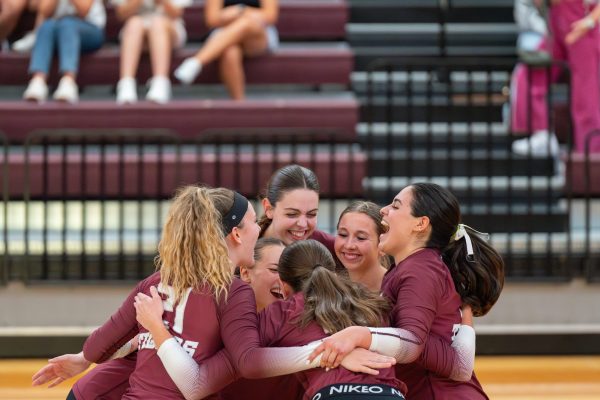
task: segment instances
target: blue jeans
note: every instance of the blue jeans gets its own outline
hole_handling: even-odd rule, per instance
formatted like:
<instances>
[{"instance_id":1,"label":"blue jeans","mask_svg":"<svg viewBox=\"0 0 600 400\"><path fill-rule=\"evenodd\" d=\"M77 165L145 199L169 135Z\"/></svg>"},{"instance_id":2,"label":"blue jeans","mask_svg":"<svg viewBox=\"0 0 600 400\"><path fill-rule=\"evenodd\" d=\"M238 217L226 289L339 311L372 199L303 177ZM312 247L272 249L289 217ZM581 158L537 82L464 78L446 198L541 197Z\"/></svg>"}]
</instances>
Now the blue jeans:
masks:
<instances>
[{"instance_id":1,"label":"blue jeans","mask_svg":"<svg viewBox=\"0 0 600 400\"><path fill-rule=\"evenodd\" d=\"M35 44L32 52L29 69L30 74L41 72L48 75L54 53L55 46L57 47L59 62L59 68L61 75L68 72L76 74L79 66L80 54L83 53L93 52L101 47L104 41L104 31L96 26L75 16L69 16L58 19L50 19L45 21L37 31Z\"/></svg>"}]
</instances>

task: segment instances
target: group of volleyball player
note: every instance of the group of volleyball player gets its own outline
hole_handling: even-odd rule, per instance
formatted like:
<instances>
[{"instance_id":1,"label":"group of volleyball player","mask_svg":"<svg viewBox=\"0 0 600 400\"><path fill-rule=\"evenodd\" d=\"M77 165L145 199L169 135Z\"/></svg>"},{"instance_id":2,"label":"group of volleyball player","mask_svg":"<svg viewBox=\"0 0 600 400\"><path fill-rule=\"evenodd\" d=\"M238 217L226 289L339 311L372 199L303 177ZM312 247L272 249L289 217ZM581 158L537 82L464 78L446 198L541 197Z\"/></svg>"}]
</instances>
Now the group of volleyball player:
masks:
<instances>
[{"instance_id":1,"label":"group of volleyball player","mask_svg":"<svg viewBox=\"0 0 600 400\"><path fill-rule=\"evenodd\" d=\"M262 198L263 215L258 221L253 205L242 195L229 189L186 186L173 199L163 229L156 260L157 271L134 288L118 310L86 340L82 353L57 356L33 376L34 383L55 385L87 369L91 363L99 364L75 383L67 399L296 399L488 399L473 371L476 344L471 317L486 314L499 297L504 281L504 266L500 256L477 231L461 223L460 206L451 192L432 183L415 183L403 189L383 208L365 200L351 203L340 215L335 236L316 230L320 187L313 171L293 164L274 171Z\"/></svg>"}]
</instances>

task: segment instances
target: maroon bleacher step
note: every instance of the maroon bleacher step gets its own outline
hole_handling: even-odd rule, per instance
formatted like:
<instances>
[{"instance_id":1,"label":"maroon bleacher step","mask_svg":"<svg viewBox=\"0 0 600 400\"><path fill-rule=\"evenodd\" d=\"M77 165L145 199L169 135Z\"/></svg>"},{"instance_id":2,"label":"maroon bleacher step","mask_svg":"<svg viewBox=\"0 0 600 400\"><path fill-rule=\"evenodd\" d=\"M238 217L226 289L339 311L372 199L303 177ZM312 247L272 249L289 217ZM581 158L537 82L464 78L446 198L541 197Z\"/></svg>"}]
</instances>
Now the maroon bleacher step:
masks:
<instances>
[{"instance_id":1,"label":"maroon bleacher step","mask_svg":"<svg viewBox=\"0 0 600 400\"><path fill-rule=\"evenodd\" d=\"M351 73L353 69L353 53L346 44L317 45L303 46L298 45L281 47L273 53L255 58L245 60L246 81L250 84L306 84L310 85L331 84L349 85ZM119 80L119 48L115 45L109 45L92 54L82 56L78 80L79 86L104 84L113 85ZM0 52L0 85L26 85L30 77L28 73L29 56L11 52ZM196 83L220 83L217 63L212 63L207 66L197 79ZM140 84L145 83L152 75L149 57L145 55L141 60L137 77ZM196 47L187 47L175 52L170 70L175 69L184 59L195 54ZM51 82L57 82L57 68L56 61L51 72Z\"/></svg>"},{"instance_id":2,"label":"maroon bleacher step","mask_svg":"<svg viewBox=\"0 0 600 400\"><path fill-rule=\"evenodd\" d=\"M357 101L351 97L321 97L300 99L255 99L243 101L221 100L175 100L165 105L158 105L143 100L134 105L118 106L114 100L92 101L82 101L76 105L72 105L51 101L41 104L37 104L24 101L12 101L0 102L0 129L11 143L23 143L31 132L38 130L87 129L168 129L180 137L186 139L194 139L210 130L222 129L279 128L314 129L328 133L322 140L351 143L356 141L356 127L358 115Z\"/></svg>"}]
</instances>

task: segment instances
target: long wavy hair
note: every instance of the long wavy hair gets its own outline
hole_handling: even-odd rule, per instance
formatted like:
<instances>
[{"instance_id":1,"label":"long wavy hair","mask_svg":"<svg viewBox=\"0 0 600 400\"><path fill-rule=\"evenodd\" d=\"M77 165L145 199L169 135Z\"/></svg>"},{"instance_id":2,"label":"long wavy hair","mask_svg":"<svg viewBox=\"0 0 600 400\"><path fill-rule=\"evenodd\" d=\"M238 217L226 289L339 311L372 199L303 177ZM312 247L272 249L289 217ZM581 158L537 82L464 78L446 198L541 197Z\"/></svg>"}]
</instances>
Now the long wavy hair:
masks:
<instances>
[{"instance_id":1,"label":"long wavy hair","mask_svg":"<svg viewBox=\"0 0 600 400\"><path fill-rule=\"evenodd\" d=\"M180 300L188 287L198 291L203 287L208 286L216 298L226 297L232 281L232 267L224 239L221 225L222 215L213 202L213 198L230 193L233 200L233 192L226 189L210 189L205 187L187 186L180 189L174 198L165 222L161 239L158 246L158 255L155 260L155 264L161 275L161 282L172 287L175 294L176 301Z\"/></svg>"},{"instance_id":2,"label":"long wavy hair","mask_svg":"<svg viewBox=\"0 0 600 400\"><path fill-rule=\"evenodd\" d=\"M295 164L291 164L283 167L274 172L268 182L262 198L267 198L274 208L277 202L282 198L285 193L298 189L309 189L319 194L320 188L317 177L313 171L307 168ZM261 231L261 237L270 225L272 221L264 214L258 221Z\"/></svg>"},{"instance_id":3,"label":"long wavy hair","mask_svg":"<svg viewBox=\"0 0 600 400\"><path fill-rule=\"evenodd\" d=\"M454 240L454 235L461 220L461 215L458 200L450 191L435 184L429 183L416 183L411 185L412 195L411 211L414 217L428 216L432 228L426 247L440 250L444 261L451 273L457 291L460 295L463 302L470 305L475 316L485 315L497 301L503 288L504 282L504 263L501 255L475 232L467 227L473 246L473 256L468 256L464 239Z\"/></svg>"},{"instance_id":4,"label":"long wavy hair","mask_svg":"<svg viewBox=\"0 0 600 400\"><path fill-rule=\"evenodd\" d=\"M350 326L383 326L387 321L387 315L390 309L389 303L383 298L342 276L335 273L335 263L331 254L325 246L314 240L310 239L292 243L285 248L280 258L279 265L280 279L288 284L296 292L303 292L305 304L303 313L297 321L300 327L304 327L314 320L328 333L334 333Z\"/></svg>"}]
</instances>

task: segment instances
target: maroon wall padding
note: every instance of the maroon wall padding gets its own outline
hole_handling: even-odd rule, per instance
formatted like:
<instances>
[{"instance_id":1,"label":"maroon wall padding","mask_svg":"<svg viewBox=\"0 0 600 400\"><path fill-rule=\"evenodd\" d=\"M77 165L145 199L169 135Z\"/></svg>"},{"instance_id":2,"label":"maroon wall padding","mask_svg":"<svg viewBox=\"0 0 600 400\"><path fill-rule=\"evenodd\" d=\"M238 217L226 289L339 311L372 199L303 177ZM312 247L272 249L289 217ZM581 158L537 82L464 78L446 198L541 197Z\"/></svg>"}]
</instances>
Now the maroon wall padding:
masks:
<instances>
[{"instance_id":1,"label":"maroon wall padding","mask_svg":"<svg viewBox=\"0 0 600 400\"><path fill-rule=\"evenodd\" d=\"M275 153L260 153L256 155L251 152L232 154L209 153L205 154L182 153L178 159L174 152L162 154L130 154L119 155L118 150L113 149L102 158L98 152L83 157L79 154L68 154L63 163L63 155L52 153L45 158L39 153L29 155L29 180L27 176L24 153L9 155L9 191L11 199L22 199L28 186L30 199L41 197L59 199L89 199L108 198L143 199L170 198L176 188L184 184L203 183L212 186L224 186L236 189L252 198L256 198L275 169L291 163L297 163L313 169L317 175L321 186L321 194L325 197L363 197L362 180L366 175L366 156L363 152L331 151L317 150L313 153L305 152L292 153L281 151Z\"/></svg>"},{"instance_id":2,"label":"maroon wall padding","mask_svg":"<svg viewBox=\"0 0 600 400\"><path fill-rule=\"evenodd\" d=\"M571 160L570 169L567 170L567 175L571 180L571 191L573 195L580 196L588 195L595 196L600 196L600 153L593 153L589 155L589 189L586 189L586 166L584 154L578 153L573 153L571 156ZM568 162L566 166L570 166Z\"/></svg>"},{"instance_id":3,"label":"maroon wall padding","mask_svg":"<svg viewBox=\"0 0 600 400\"><path fill-rule=\"evenodd\" d=\"M53 101L39 104L22 101L10 101L0 102L0 129L11 143L24 143L29 133L37 130L86 129L168 129L183 139L194 139L209 130L221 129L278 128L314 129L323 132L334 132L336 137L324 136L323 140L351 143L357 141L355 128L358 121L358 104L354 98L335 98L319 99L278 99L235 101L227 100L180 100L172 101L165 105L159 105L144 101L131 105L119 106L112 100L79 102L76 106Z\"/></svg>"}]
</instances>

